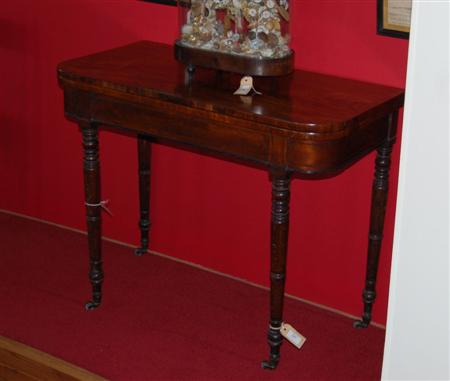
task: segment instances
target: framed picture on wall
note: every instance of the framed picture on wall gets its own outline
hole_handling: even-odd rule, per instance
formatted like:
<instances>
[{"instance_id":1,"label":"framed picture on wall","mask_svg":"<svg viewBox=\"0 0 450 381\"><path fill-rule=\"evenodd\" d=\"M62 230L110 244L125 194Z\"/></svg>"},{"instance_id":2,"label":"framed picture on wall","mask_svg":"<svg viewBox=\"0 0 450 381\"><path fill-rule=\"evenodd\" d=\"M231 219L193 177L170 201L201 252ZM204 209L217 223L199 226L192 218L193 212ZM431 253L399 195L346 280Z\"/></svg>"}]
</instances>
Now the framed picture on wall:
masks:
<instances>
[{"instance_id":1,"label":"framed picture on wall","mask_svg":"<svg viewBox=\"0 0 450 381\"><path fill-rule=\"evenodd\" d=\"M411 18L412 0L377 0L377 30L378 34L401 38L409 38L409 35Z\"/></svg>"},{"instance_id":2,"label":"framed picture on wall","mask_svg":"<svg viewBox=\"0 0 450 381\"><path fill-rule=\"evenodd\" d=\"M176 6L177 4L176 0L140 0L142 1L151 2L161 4L167 5Z\"/></svg>"}]
</instances>

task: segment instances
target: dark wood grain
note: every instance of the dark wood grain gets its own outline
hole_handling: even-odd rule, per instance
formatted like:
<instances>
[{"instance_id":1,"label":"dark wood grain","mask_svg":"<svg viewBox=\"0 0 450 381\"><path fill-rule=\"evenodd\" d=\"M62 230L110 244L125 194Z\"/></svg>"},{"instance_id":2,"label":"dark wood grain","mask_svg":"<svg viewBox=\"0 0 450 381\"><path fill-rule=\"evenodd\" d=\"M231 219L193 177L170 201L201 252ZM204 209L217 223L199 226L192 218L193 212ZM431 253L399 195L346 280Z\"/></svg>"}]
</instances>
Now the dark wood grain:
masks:
<instances>
[{"instance_id":1,"label":"dark wood grain","mask_svg":"<svg viewBox=\"0 0 450 381\"><path fill-rule=\"evenodd\" d=\"M88 371L38 350L7 338L0 336L0 380L3 381L96 381L107 381L107 379L94 374Z\"/></svg>"},{"instance_id":2,"label":"dark wood grain","mask_svg":"<svg viewBox=\"0 0 450 381\"><path fill-rule=\"evenodd\" d=\"M238 96L233 96L232 92L238 87L240 76L225 75L220 82L214 80L216 72L199 69L193 86L184 86L184 66L173 59L172 46L142 41L134 44L61 63L58 67L59 82L65 87L73 86L120 98L136 95L141 103L160 100L177 105L233 117L297 132L320 133L349 132L362 122L369 123L401 106L403 101L403 90L309 72L296 70L292 75L275 79L279 84L277 93L272 91L273 78L259 78L256 82L257 89L263 92L265 96L254 96L251 102L244 101Z\"/></svg>"},{"instance_id":3,"label":"dark wood grain","mask_svg":"<svg viewBox=\"0 0 450 381\"><path fill-rule=\"evenodd\" d=\"M289 225L290 182L290 173L285 171L271 170L272 192L271 235L270 297L270 318L268 334L268 341L270 348L269 359L262 362L262 367L266 369L276 369L280 358L280 348L283 338L281 334L281 325L283 321L283 311L284 293L286 273L286 261L288 241Z\"/></svg>"},{"instance_id":4,"label":"dark wood grain","mask_svg":"<svg viewBox=\"0 0 450 381\"><path fill-rule=\"evenodd\" d=\"M289 74L294 70L294 51L285 57L276 59L268 58L258 58L226 53L205 49L195 48L189 47L178 41L174 45L175 51L175 58L188 67L201 67L253 76L281 76Z\"/></svg>"},{"instance_id":5,"label":"dark wood grain","mask_svg":"<svg viewBox=\"0 0 450 381\"><path fill-rule=\"evenodd\" d=\"M147 253L149 243L150 217L149 202L150 204L150 187L151 165L151 143L147 137L139 135L138 138L138 164L139 186L140 210L140 215L139 226L141 233L141 246L135 250L135 254L139 256Z\"/></svg>"},{"instance_id":6,"label":"dark wood grain","mask_svg":"<svg viewBox=\"0 0 450 381\"><path fill-rule=\"evenodd\" d=\"M88 311L96 308L100 305L102 297L102 285L104 276L102 267L101 226L101 212L100 169L98 141L98 127L93 123L86 123L80 122L80 128L82 133L84 153L84 178L85 194L86 216L88 235L89 259L90 268L89 272L89 276L92 286L92 300L88 301L85 306Z\"/></svg>"},{"instance_id":7,"label":"dark wood grain","mask_svg":"<svg viewBox=\"0 0 450 381\"><path fill-rule=\"evenodd\" d=\"M372 315L372 308L376 298L376 283L380 251L382 242L388 191L392 148L395 141L397 126L398 113L396 112L389 116L389 129L388 134L382 146L377 149L377 154L375 162L375 171L372 189L372 195L370 221L368 251L365 285L363 292L364 311L361 319L354 322L354 328L367 328L371 321Z\"/></svg>"},{"instance_id":8,"label":"dark wood grain","mask_svg":"<svg viewBox=\"0 0 450 381\"><path fill-rule=\"evenodd\" d=\"M296 70L291 75L275 78L258 78L254 85L265 95L240 97L232 94L239 84L240 77L231 73L197 68L194 76L186 80L185 67L174 59L172 47L155 43L142 41L127 46L64 62L58 66L58 81L64 92L64 104L66 116L80 124L84 141L86 203L95 205L100 202L100 195L97 126L104 125L116 130L138 135L141 208L141 251L148 247L149 212L148 208L150 164L149 159L150 140L158 144L166 144L265 168L271 173L272 187L270 328L268 335L270 350L269 359L263 363L263 367L273 369L278 363L282 340L279 329L282 320L289 219L289 189L291 178L295 175L310 177L335 175L371 151L378 150L372 200L366 284L364 295L365 312L359 326L364 327L368 325L375 296L376 276L385 213L390 152L395 136L397 112L403 103L403 90L320 74ZM103 273L101 265L100 236L100 207L88 206L88 235L91 265L90 277L93 287L93 300L87 307L96 307L100 304Z\"/></svg>"}]
</instances>

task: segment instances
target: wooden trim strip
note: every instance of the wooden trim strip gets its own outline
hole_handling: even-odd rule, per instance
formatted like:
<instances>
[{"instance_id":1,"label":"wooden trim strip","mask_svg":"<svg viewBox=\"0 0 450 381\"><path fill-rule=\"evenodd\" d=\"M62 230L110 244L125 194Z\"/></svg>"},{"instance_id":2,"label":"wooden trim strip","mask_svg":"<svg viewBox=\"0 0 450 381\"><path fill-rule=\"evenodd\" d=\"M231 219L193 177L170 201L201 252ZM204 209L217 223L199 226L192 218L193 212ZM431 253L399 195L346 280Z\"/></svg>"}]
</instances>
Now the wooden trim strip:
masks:
<instances>
[{"instance_id":1,"label":"wooden trim strip","mask_svg":"<svg viewBox=\"0 0 450 381\"><path fill-rule=\"evenodd\" d=\"M108 380L81 368L33 348L7 338L0 336L0 380L5 381L33 381L37 380L56 381L106 381Z\"/></svg>"}]
</instances>

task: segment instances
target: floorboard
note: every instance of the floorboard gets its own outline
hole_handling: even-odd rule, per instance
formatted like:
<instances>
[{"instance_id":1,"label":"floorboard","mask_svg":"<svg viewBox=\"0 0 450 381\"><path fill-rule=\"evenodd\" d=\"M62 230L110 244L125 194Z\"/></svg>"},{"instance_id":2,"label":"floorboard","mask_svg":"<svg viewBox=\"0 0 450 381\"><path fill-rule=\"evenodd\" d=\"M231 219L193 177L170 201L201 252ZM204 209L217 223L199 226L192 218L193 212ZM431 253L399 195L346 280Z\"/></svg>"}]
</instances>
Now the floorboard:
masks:
<instances>
[{"instance_id":1,"label":"floorboard","mask_svg":"<svg viewBox=\"0 0 450 381\"><path fill-rule=\"evenodd\" d=\"M86 370L38 350L4 337L0 336L0 381L34 381L38 380L55 381L107 381L106 379L96 375Z\"/></svg>"}]
</instances>

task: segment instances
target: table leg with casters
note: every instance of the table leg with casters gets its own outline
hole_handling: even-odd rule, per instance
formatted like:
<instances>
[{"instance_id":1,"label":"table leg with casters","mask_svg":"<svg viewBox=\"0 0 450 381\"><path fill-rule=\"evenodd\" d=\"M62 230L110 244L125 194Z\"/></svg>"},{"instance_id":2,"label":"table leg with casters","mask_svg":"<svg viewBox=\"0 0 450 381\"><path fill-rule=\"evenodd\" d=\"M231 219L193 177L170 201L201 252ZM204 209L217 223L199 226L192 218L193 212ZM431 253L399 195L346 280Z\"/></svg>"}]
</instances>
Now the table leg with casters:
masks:
<instances>
[{"instance_id":1,"label":"table leg with casters","mask_svg":"<svg viewBox=\"0 0 450 381\"><path fill-rule=\"evenodd\" d=\"M150 217L149 213L150 191L151 161L151 141L147 138L143 136L138 136L137 140L138 144L138 163L140 206L140 218L139 223L141 238L140 247L135 249L135 255L140 256L147 253L149 243Z\"/></svg>"},{"instance_id":2,"label":"table leg with casters","mask_svg":"<svg viewBox=\"0 0 450 381\"><path fill-rule=\"evenodd\" d=\"M101 243L101 213L102 205L100 193L100 168L98 142L98 128L94 123L80 123L82 135L84 154L84 182L85 194L86 216L88 237L89 257L90 268L89 271L89 276L92 287L92 300L88 301L85 306L88 311L96 308L100 305L102 297L102 286L104 275L102 266Z\"/></svg>"},{"instance_id":3,"label":"table leg with casters","mask_svg":"<svg viewBox=\"0 0 450 381\"><path fill-rule=\"evenodd\" d=\"M272 206L271 229L271 257L270 280L270 318L268 334L268 341L270 349L269 359L262 362L263 369L276 369L280 358L280 349L283 339L281 332L284 296L286 265L287 246L288 242L289 218L290 186L290 173L281 170L281 172L271 172L272 188Z\"/></svg>"},{"instance_id":4,"label":"table leg with casters","mask_svg":"<svg viewBox=\"0 0 450 381\"><path fill-rule=\"evenodd\" d=\"M372 189L372 195L369 236L367 263L365 285L363 292L364 311L361 319L354 322L353 326L356 328L367 328L371 321L372 317L372 308L376 298L376 281L382 240L387 199L392 147L395 141L398 113L392 113L389 118L389 131L388 136L382 146L377 149L377 154L375 162L375 174Z\"/></svg>"}]
</instances>

